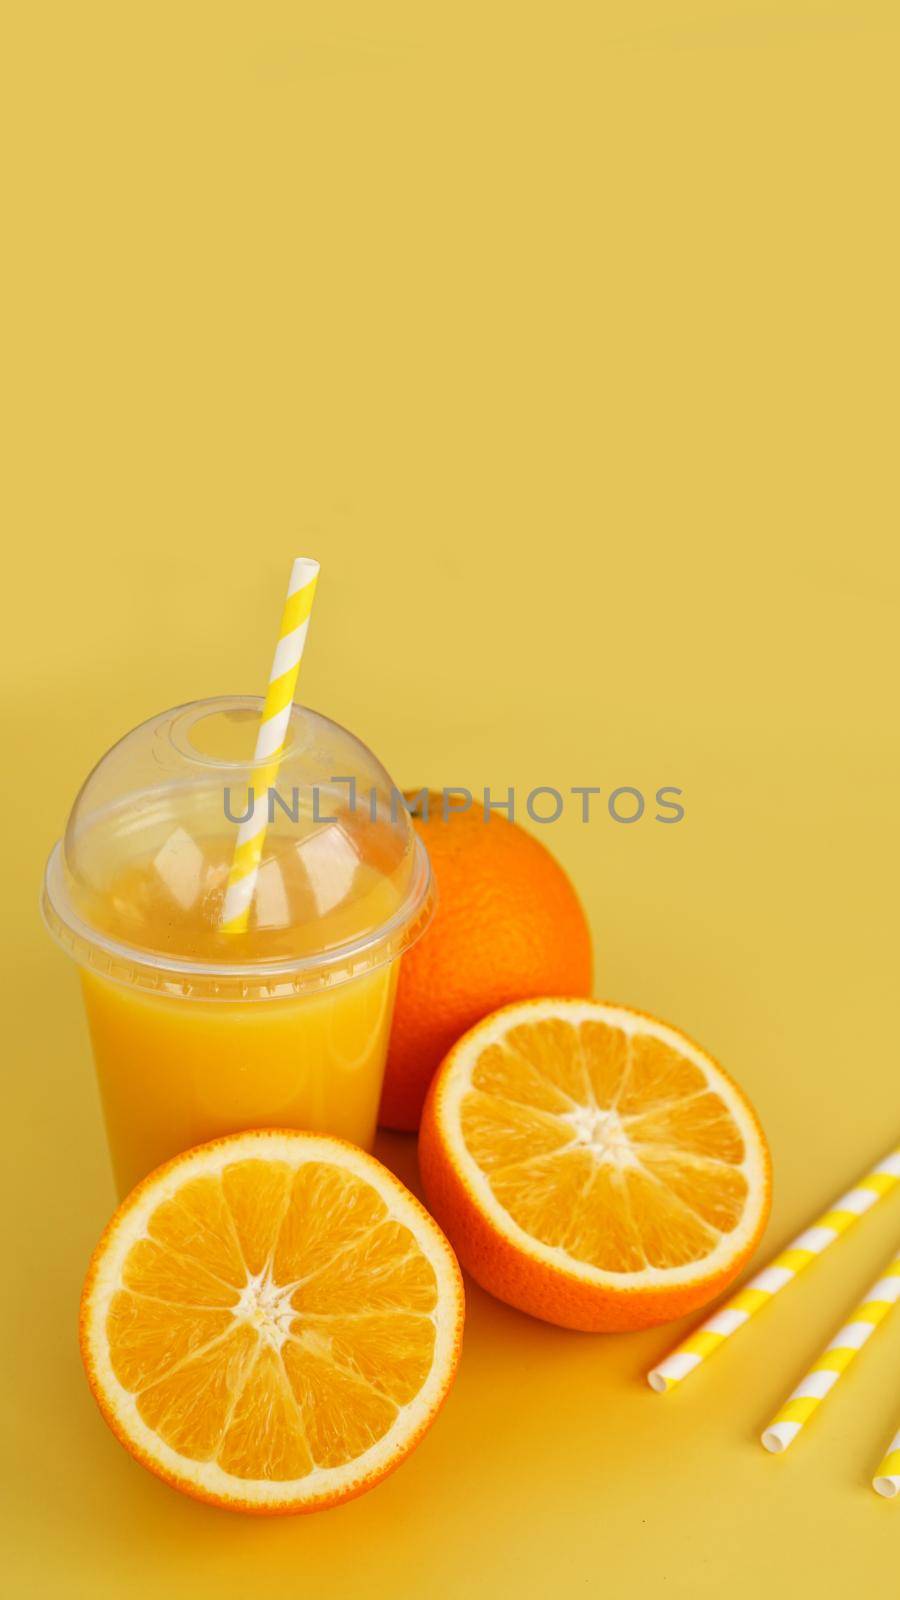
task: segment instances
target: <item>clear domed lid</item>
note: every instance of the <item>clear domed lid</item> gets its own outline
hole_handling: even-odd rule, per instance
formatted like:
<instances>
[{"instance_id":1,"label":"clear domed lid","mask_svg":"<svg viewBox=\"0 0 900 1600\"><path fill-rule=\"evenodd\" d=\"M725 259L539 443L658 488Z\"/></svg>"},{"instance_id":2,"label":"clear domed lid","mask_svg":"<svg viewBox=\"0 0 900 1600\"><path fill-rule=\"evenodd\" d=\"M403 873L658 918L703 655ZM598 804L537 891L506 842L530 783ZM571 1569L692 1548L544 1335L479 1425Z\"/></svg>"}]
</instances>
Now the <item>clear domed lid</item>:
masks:
<instances>
[{"instance_id":1,"label":"clear domed lid","mask_svg":"<svg viewBox=\"0 0 900 1600\"><path fill-rule=\"evenodd\" d=\"M349 732L315 711L293 705L278 773L256 793L261 774L252 761L262 702L252 696L200 701L159 714L125 736L98 763L78 794L63 837L48 862L43 906L50 929L78 960L143 987L206 997L265 996L293 993L352 976L399 955L423 930L431 915L433 894L427 854L414 832L403 798L371 751ZM238 828L252 802L251 785L268 818L247 929L236 933L221 928L222 906Z\"/></svg>"}]
</instances>

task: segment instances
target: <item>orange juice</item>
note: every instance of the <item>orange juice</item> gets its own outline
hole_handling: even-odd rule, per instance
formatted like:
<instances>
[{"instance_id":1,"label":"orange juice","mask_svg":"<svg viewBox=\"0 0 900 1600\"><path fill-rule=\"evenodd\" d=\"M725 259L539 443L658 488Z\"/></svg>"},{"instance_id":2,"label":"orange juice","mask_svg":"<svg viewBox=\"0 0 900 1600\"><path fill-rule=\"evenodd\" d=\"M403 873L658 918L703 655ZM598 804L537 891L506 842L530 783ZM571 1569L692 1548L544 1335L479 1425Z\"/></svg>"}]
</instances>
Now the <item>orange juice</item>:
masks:
<instances>
[{"instance_id":1,"label":"orange juice","mask_svg":"<svg viewBox=\"0 0 900 1600\"><path fill-rule=\"evenodd\" d=\"M151 997L85 970L82 984L114 1170L120 1193L126 1193L138 1179L173 1154L221 1134L270 1125L332 1132L368 1149L373 1141L393 1002L395 967L389 966L324 995L245 1005Z\"/></svg>"},{"instance_id":2,"label":"orange juice","mask_svg":"<svg viewBox=\"0 0 900 1600\"><path fill-rule=\"evenodd\" d=\"M334 1133L369 1149L373 1140L396 981L396 961L317 993L284 998L234 1000L149 993L84 969L82 986L115 1176L122 1194L141 1177L172 1155L218 1135L270 1124ZM223 946L215 921L228 861L222 841L206 850L208 876L220 889L200 896L183 911L150 865L122 874L97 920L107 933L124 932L137 906L155 945L191 951L195 957ZM237 937L243 956L266 945L266 934L251 930ZM374 881L370 894L390 904L390 883ZM238 954L231 936L227 953Z\"/></svg>"},{"instance_id":3,"label":"orange juice","mask_svg":"<svg viewBox=\"0 0 900 1600\"><path fill-rule=\"evenodd\" d=\"M234 837L232 808L243 805L251 775L246 756L235 757L234 735L253 731L244 700L201 703L153 718L108 752L80 793L63 840L48 863L43 909L51 930L78 962L115 1177L122 1193L169 1156L218 1135L258 1127L284 1126L333 1133L368 1148L373 1141L400 958L430 916L432 893L427 859L396 792L369 750L328 720L295 706L247 930L232 934L219 925Z\"/></svg>"}]
</instances>

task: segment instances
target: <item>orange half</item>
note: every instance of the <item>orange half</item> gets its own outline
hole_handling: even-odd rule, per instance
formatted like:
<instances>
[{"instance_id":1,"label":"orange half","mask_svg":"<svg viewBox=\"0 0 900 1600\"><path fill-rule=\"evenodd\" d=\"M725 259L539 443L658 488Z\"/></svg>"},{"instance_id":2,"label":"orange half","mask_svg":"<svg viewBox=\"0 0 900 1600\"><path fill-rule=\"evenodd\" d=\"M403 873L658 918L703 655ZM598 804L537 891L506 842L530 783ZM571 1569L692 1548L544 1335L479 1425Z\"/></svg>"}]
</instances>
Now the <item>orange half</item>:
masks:
<instances>
[{"instance_id":1,"label":"orange half","mask_svg":"<svg viewBox=\"0 0 900 1600\"><path fill-rule=\"evenodd\" d=\"M462 1264L483 1287L514 1306L562 1326L599 1331L637 1328L675 1318L705 1304L734 1278L759 1241L770 1205L770 1160L762 1130L747 1097L706 1052L673 1027L624 1007L587 1000L542 999L505 1007L476 1026L453 1047L433 1082L421 1127L420 1164L427 1201L452 1243Z\"/></svg>"},{"instance_id":2,"label":"orange half","mask_svg":"<svg viewBox=\"0 0 900 1600\"><path fill-rule=\"evenodd\" d=\"M112 1219L91 1261L81 1303L81 1347L88 1378L104 1417L126 1448L151 1471L185 1492L226 1507L260 1513L300 1512L338 1503L371 1488L406 1456L430 1425L452 1382L460 1349L464 1298L459 1270L446 1239L415 1198L376 1159L341 1141L297 1132L265 1131L223 1138L179 1156L139 1184Z\"/></svg>"}]
</instances>

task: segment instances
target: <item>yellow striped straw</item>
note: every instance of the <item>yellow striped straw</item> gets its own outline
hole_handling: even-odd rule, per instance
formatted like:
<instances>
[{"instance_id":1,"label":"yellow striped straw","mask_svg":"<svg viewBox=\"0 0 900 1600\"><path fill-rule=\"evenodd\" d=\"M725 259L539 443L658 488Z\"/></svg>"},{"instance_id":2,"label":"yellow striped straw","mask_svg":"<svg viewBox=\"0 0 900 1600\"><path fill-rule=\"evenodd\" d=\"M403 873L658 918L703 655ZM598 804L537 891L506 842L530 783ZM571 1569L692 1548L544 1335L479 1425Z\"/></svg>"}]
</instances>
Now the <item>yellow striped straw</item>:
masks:
<instances>
[{"instance_id":1,"label":"yellow striped straw","mask_svg":"<svg viewBox=\"0 0 900 1600\"><path fill-rule=\"evenodd\" d=\"M895 1435L873 1479L873 1487L878 1494L886 1498L893 1498L900 1495L900 1430Z\"/></svg>"},{"instance_id":2,"label":"yellow striped straw","mask_svg":"<svg viewBox=\"0 0 900 1600\"><path fill-rule=\"evenodd\" d=\"M853 1313L849 1320L834 1337L783 1405L760 1437L764 1447L773 1454L785 1451L828 1395L900 1297L900 1254L898 1254Z\"/></svg>"},{"instance_id":3,"label":"yellow striped straw","mask_svg":"<svg viewBox=\"0 0 900 1600\"><path fill-rule=\"evenodd\" d=\"M268 791L276 778L283 750L319 572L319 563L310 558L299 557L294 562L257 736L251 780L253 800L249 816L240 825L226 889L220 926L225 931L236 934L247 929L267 828Z\"/></svg>"},{"instance_id":4,"label":"yellow striped straw","mask_svg":"<svg viewBox=\"0 0 900 1600\"><path fill-rule=\"evenodd\" d=\"M664 1393L676 1386L726 1340L747 1322L783 1288L803 1271L900 1181L900 1148L899 1144L848 1192L835 1202L814 1224L799 1235L771 1263L755 1276L673 1351L648 1373L648 1383L657 1393Z\"/></svg>"}]
</instances>

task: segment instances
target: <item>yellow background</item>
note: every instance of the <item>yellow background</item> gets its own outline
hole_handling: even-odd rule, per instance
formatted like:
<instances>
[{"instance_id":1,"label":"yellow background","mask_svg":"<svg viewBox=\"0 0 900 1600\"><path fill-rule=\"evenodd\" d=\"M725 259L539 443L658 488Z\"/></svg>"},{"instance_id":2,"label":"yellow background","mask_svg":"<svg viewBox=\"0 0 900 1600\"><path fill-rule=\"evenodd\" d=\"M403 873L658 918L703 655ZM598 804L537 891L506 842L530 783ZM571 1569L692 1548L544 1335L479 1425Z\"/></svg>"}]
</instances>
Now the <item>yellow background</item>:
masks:
<instances>
[{"instance_id":1,"label":"yellow background","mask_svg":"<svg viewBox=\"0 0 900 1600\"><path fill-rule=\"evenodd\" d=\"M537 4L47 3L33 0L8 14L2 55L5 174L4 670L5 828L4 1250L3 1553L14 1596L303 1596L786 1595L802 1584L835 1598L895 1575L900 1514L867 1486L900 1411L900 1319L886 1329L789 1457L770 1459L755 1441L762 1425L900 1236L899 1194L675 1397L653 1397L641 1375L679 1330L593 1339L540 1326L471 1289L462 1371L446 1411L413 1460L372 1495L335 1513L269 1525L214 1513L180 1498L134 1466L102 1425L81 1376L74 1325L80 1278L113 1199L74 974L43 933L36 912L41 867L86 768L120 733L157 709L200 694L261 688L291 554L313 552L324 564L302 693L372 743L401 784L682 786L688 813L681 826L580 824L575 808L543 835L579 884L596 934L598 991L673 1018L723 1059L753 1095L772 1141L777 1181L768 1252L888 1145L899 1120L896 984L898 497L896 476L898 25L894 0L574 0ZM404 1175L415 1172L411 1142L394 1137L379 1147Z\"/></svg>"}]
</instances>

